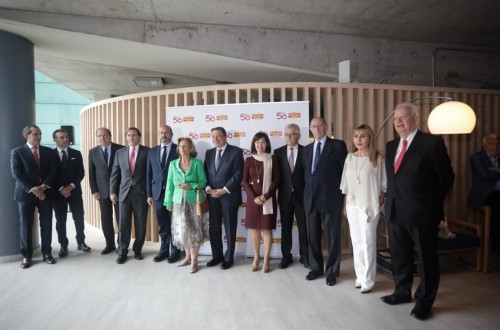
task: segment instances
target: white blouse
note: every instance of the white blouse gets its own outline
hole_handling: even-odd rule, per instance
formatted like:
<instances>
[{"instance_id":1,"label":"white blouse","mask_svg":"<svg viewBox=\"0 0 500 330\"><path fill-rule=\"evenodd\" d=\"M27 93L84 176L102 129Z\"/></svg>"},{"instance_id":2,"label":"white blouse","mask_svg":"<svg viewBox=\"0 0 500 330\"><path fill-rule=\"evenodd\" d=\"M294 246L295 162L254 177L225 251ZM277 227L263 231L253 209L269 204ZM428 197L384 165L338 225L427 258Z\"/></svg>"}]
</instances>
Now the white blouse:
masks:
<instances>
[{"instance_id":1,"label":"white blouse","mask_svg":"<svg viewBox=\"0 0 500 330\"><path fill-rule=\"evenodd\" d=\"M385 194L387 187L387 180L384 159L379 155L377 159L377 166L374 168L368 156L358 157L350 153L347 157L345 161L340 187L342 193L346 195L346 204L357 206L368 216L368 222L376 216L381 211L382 207L379 201L379 197L383 191Z\"/></svg>"}]
</instances>

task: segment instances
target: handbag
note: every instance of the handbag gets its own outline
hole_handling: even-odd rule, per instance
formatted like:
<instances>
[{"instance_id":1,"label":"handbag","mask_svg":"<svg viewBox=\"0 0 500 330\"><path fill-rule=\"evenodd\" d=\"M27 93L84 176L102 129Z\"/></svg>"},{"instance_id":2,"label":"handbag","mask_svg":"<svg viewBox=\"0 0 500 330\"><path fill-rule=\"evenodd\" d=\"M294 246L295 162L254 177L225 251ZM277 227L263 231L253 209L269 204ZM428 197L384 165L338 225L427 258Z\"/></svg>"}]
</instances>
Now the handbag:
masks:
<instances>
[{"instance_id":1,"label":"handbag","mask_svg":"<svg viewBox=\"0 0 500 330\"><path fill-rule=\"evenodd\" d=\"M197 216L201 216L209 211L209 203L206 194L204 190L198 189L196 200L196 212ZM202 198L200 200L200 196L201 194Z\"/></svg>"}]
</instances>

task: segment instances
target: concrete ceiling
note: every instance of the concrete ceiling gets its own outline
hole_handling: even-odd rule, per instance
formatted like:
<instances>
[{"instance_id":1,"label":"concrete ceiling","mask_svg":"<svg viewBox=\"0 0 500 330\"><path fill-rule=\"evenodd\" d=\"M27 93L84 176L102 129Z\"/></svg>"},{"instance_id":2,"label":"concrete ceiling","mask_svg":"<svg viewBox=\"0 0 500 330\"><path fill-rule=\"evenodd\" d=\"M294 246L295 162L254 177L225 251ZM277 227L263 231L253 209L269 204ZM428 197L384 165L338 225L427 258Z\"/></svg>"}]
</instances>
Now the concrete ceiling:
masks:
<instances>
[{"instance_id":1,"label":"concrete ceiling","mask_svg":"<svg viewBox=\"0 0 500 330\"><path fill-rule=\"evenodd\" d=\"M305 69L297 66L278 65L262 56L262 60L248 60L241 55L237 57L225 56L225 52L195 50L190 47L171 47L144 40L154 40L152 29L157 24L186 24L195 28L205 27L208 32L213 27L267 31L288 31L315 34L329 34L403 41L410 41L485 48L500 49L500 1L491 0L252 0L80 0L1 0L0 5L0 29L20 35L32 41L35 46L35 66L40 71L88 97L95 99L153 90L135 86L132 79L138 76L155 76L167 79L167 89L232 82L237 83L283 81L333 81L337 79L337 72ZM143 26L149 26L150 39L139 34ZM130 30L119 30L120 22L126 22ZM99 28L108 26L110 31L94 32Z\"/></svg>"}]
</instances>

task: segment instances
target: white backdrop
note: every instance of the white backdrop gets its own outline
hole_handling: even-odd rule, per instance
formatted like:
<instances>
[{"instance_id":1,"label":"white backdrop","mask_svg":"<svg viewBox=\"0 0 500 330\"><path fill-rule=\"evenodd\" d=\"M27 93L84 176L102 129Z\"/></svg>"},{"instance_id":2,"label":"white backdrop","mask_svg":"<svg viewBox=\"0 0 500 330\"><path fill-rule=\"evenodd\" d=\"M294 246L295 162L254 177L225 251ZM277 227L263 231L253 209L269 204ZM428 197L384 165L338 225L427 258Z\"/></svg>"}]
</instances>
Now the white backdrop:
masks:
<instances>
[{"instance_id":1,"label":"white backdrop","mask_svg":"<svg viewBox=\"0 0 500 330\"><path fill-rule=\"evenodd\" d=\"M308 144L309 128L309 102L282 102L212 105L203 106L171 107L167 109L167 124L172 127L175 144L179 137L190 137L195 143L198 153L197 159L204 160L206 150L213 147L211 140L211 129L218 126L226 128L228 137L227 142L243 149L244 158L250 157L250 147L253 136L260 131L266 132L270 138L272 153L277 148L285 144L284 137L284 129L287 124L296 123L301 129L301 138L299 142L304 145ZM243 202L238 215L239 222L236 241L235 254L240 255L253 256L253 250L251 244L251 239L244 226L245 222L245 211L246 195L242 186ZM281 258L281 221L278 209L277 220L277 228L273 232L273 244L271 252L271 256L275 258ZM298 256L298 235L296 221L294 221L292 255ZM207 238L200 249L200 254L211 255L211 249ZM227 247L225 234L223 230L224 251ZM261 254L264 249L261 245Z\"/></svg>"}]
</instances>

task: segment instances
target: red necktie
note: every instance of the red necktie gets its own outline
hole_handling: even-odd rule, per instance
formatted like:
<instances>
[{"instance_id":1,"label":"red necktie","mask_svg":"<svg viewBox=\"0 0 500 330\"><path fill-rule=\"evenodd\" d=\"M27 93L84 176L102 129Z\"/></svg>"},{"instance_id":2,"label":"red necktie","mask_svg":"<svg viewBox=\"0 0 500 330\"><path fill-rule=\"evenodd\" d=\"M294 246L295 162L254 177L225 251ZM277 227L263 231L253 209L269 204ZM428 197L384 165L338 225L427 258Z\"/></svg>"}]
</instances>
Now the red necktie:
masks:
<instances>
[{"instance_id":1,"label":"red necktie","mask_svg":"<svg viewBox=\"0 0 500 330\"><path fill-rule=\"evenodd\" d=\"M396 174L398 170L404 156L407 148L407 143L409 142L405 139L402 140L403 144L402 149L397 159L394 168Z\"/></svg>"},{"instance_id":2,"label":"red necktie","mask_svg":"<svg viewBox=\"0 0 500 330\"><path fill-rule=\"evenodd\" d=\"M294 154L293 152L294 148L290 148L290 157L289 155L288 162L292 173L294 170Z\"/></svg>"},{"instance_id":3,"label":"red necktie","mask_svg":"<svg viewBox=\"0 0 500 330\"><path fill-rule=\"evenodd\" d=\"M136 147L132 148L132 152L131 152L129 161L130 171L133 173L135 169L135 148Z\"/></svg>"},{"instance_id":4,"label":"red necktie","mask_svg":"<svg viewBox=\"0 0 500 330\"><path fill-rule=\"evenodd\" d=\"M32 152L36 162L38 166L39 168L40 166L40 159L37 152L37 147L33 146L32 148Z\"/></svg>"}]
</instances>

